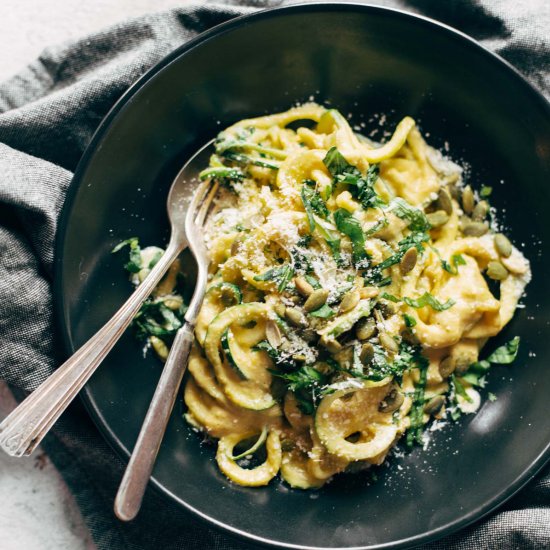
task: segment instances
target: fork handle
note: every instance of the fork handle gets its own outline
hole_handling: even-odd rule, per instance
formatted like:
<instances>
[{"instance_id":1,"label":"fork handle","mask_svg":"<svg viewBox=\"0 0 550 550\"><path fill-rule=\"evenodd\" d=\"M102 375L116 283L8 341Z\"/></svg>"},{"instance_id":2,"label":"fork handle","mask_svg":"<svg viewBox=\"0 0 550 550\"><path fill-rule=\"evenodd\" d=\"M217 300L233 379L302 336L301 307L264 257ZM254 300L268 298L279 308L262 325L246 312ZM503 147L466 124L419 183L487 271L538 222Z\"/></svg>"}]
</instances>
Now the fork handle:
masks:
<instances>
[{"instance_id":1,"label":"fork handle","mask_svg":"<svg viewBox=\"0 0 550 550\"><path fill-rule=\"evenodd\" d=\"M0 424L0 448L10 455L19 457L30 454L39 443L89 379L136 315L145 299L149 296L169 267L177 257L186 243L171 241L163 255L145 279L136 289L130 297L108 322L31 394Z\"/></svg>"},{"instance_id":2,"label":"fork handle","mask_svg":"<svg viewBox=\"0 0 550 550\"><path fill-rule=\"evenodd\" d=\"M188 358L194 338L193 325L187 322L177 332L159 381L122 480L114 504L114 510L117 517L124 521L129 521L135 518L140 509L142 500L168 423L187 364Z\"/></svg>"}]
</instances>

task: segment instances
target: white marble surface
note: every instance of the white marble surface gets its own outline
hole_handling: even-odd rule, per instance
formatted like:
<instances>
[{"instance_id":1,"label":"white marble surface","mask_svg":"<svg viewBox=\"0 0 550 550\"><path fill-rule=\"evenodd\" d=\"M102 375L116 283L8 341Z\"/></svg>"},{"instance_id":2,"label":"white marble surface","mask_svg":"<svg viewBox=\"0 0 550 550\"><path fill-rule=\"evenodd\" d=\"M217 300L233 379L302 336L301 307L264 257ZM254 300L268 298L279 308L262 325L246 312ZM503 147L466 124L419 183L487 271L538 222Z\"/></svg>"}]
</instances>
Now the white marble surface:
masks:
<instances>
[{"instance_id":1,"label":"white marble surface","mask_svg":"<svg viewBox=\"0 0 550 550\"><path fill-rule=\"evenodd\" d=\"M23 459L13 459L0 452L0 550L91 550L95 548L75 502L54 466L41 451L37 451L34 457ZM190 0L92 0L88 2L81 0L0 0L0 81L7 79L36 57L45 46L72 38L76 38L127 18L180 5ZM0 382L0 420L14 407L14 401L4 383Z\"/></svg>"},{"instance_id":2,"label":"white marble surface","mask_svg":"<svg viewBox=\"0 0 550 550\"><path fill-rule=\"evenodd\" d=\"M91 550L95 547L72 496L56 469L44 453L39 448L31 458L12 458L0 452L0 532L0 550ZM0 381L0 421L6 416L16 404L5 384Z\"/></svg>"}]
</instances>

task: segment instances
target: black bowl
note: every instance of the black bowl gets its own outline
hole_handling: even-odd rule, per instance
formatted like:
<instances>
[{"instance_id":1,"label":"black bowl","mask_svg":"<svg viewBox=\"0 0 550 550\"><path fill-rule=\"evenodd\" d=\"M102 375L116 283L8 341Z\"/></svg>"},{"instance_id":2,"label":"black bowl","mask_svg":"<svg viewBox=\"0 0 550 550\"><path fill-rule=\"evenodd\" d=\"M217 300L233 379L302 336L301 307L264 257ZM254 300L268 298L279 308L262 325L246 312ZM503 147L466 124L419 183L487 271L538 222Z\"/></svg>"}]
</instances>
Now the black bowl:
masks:
<instances>
[{"instance_id":1,"label":"black bowl","mask_svg":"<svg viewBox=\"0 0 550 550\"><path fill-rule=\"evenodd\" d=\"M548 216L550 169L550 112L548 104L509 65L462 34L427 19L377 7L339 3L291 6L241 18L220 26L174 52L140 79L113 108L98 130L77 171L64 209L57 246L56 297L68 353L79 347L121 304L132 290L122 269L122 259L109 253L117 242L136 234L146 245L166 241L165 197L170 181L188 156L225 126L242 118L285 109L312 96L319 102L329 102L380 136L379 113L385 113L385 128L390 128L407 113L416 118L430 143L442 149L448 145L453 157L467 165L472 184L493 186L491 202L500 210L512 236L532 261L534 277L520 311L498 340L522 336L521 354L513 367L494 367L487 389L497 395L497 402L485 401L478 414L434 434L428 450L418 449L380 469L377 481L369 483L364 476L342 477L317 492L295 491L276 481L266 488L250 489L233 485L218 472L211 448L203 446L182 420L182 402L176 405L154 471L153 484L165 495L218 526L258 541L290 547L369 548L406 545L438 538L487 514L525 484L549 457L550 427L547 420L547 404L550 393L550 356L547 338L550 301L544 282L550 270L550 255L540 253L550 241ZM154 357L144 358L131 334L126 334L85 389L84 401L105 437L126 458L134 443L161 370Z\"/></svg>"}]
</instances>

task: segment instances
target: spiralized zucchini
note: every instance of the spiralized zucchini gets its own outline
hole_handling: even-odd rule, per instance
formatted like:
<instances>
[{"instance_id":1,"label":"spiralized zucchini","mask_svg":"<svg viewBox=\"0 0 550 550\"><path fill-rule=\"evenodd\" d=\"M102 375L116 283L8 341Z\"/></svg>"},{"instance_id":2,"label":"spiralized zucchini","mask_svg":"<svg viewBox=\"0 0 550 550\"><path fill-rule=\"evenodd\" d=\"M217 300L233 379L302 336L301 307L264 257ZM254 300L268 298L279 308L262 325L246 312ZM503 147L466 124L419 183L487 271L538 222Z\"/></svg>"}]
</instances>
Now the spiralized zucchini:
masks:
<instances>
[{"instance_id":1,"label":"spiralized zucchini","mask_svg":"<svg viewBox=\"0 0 550 550\"><path fill-rule=\"evenodd\" d=\"M279 114L244 120L219 133L214 153L200 178L218 180L217 212L210 218L205 237L211 260L211 281L196 325L196 337L184 394L189 422L218 440L217 461L222 472L235 483L247 486L267 485L278 473L292 488L319 488L336 474L380 464L402 435L408 447L423 442L423 427L431 417L456 419L461 413L473 412L479 403L479 389L491 364L510 363L516 355L519 339L514 339L481 362L478 357L482 347L510 321L530 276L529 263L504 235L495 233L490 203L464 182L462 169L426 144L413 119L405 117L382 146L354 132L340 112L310 103ZM249 447L235 450L246 439Z\"/></svg>"}]
</instances>

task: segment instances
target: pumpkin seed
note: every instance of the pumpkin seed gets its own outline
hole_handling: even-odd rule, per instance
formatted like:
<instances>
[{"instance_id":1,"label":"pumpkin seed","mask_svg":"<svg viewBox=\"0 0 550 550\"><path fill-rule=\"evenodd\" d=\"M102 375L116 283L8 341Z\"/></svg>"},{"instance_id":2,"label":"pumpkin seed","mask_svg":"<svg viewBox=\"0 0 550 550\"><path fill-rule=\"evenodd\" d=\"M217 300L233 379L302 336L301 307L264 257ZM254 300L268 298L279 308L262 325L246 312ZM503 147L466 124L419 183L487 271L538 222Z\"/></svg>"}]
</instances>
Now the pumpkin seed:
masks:
<instances>
[{"instance_id":1,"label":"pumpkin seed","mask_svg":"<svg viewBox=\"0 0 550 550\"><path fill-rule=\"evenodd\" d=\"M445 401L445 397L441 395L436 395L429 400L424 406L424 412L431 415L436 414L440 411Z\"/></svg>"},{"instance_id":2,"label":"pumpkin seed","mask_svg":"<svg viewBox=\"0 0 550 550\"><path fill-rule=\"evenodd\" d=\"M325 304L329 294L328 290L324 289L317 289L309 296L303 306L305 311L309 312L314 311L318 309Z\"/></svg>"},{"instance_id":3,"label":"pumpkin seed","mask_svg":"<svg viewBox=\"0 0 550 550\"><path fill-rule=\"evenodd\" d=\"M388 318L395 314L396 310L394 304L386 300L381 300L376 304L375 315L377 311L383 315L383 318Z\"/></svg>"},{"instance_id":4,"label":"pumpkin seed","mask_svg":"<svg viewBox=\"0 0 550 550\"><path fill-rule=\"evenodd\" d=\"M498 253L503 257L508 258L512 253L513 248L511 243L505 235L501 234L496 234L494 237L494 241L495 247Z\"/></svg>"},{"instance_id":5,"label":"pumpkin seed","mask_svg":"<svg viewBox=\"0 0 550 550\"><path fill-rule=\"evenodd\" d=\"M345 313L352 310L356 307L360 300L360 292L356 289L349 291L344 295L342 300L340 304L339 311L341 313Z\"/></svg>"},{"instance_id":6,"label":"pumpkin seed","mask_svg":"<svg viewBox=\"0 0 550 550\"><path fill-rule=\"evenodd\" d=\"M359 292L360 294L361 299L369 299L377 296L380 292L379 288L371 286L361 288Z\"/></svg>"},{"instance_id":7,"label":"pumpkin seed","mask_svg":"<svg viewBox=\"0 0 550 550\"><path fill-rule=\"evenodd\" d=\"M448 357L443 358L439 364L439 372L442 378L445 379L449 377L453 373L455 369L455 362L451 356L446 356Z\"/></svg>"},{"instance_id":8,"label":"pumpkin seed","mask_svg":"<svg viewBox=\"0 0 550 550\"><path fill-rule=\"evenodd\" d=\"M162 361L166 361L169 353L169 350L166 344L159 338L155 336L151 336L150 339L151 344L154 350L158 356Z\"/></svg>"},{"instance_id":9,"label":"pumpkin seed","mask_svg":"<svg viewBox=\"0 0 550 550\"><path fill-rule=\"evenodd\" d=\"M449 219L449 215L443 210L438 210L434 212L427 214L426 217L428 221L433 228L437 228L442 226L446 224Z\"/></svg>"},{"instance_id":10,"label":"pumpkin seed","mask_svg":"<svg viewBox=\"0 0 550 550\"><path fill-rule=\"evenodd\" d=\"M314 291L314 289L311 284L307 282L305 278L301 277L297 277L294 279L294 283L297 290L302 296L306 298L310 296Z\"/></svg>"},{"instance_id":11,"label":"pumpkin seed","mask_svg":"<svg viewBox=\"0 0 550 550\"><path fill-rule=\"evenodd\" d=\"M495 280L501 281L507 278L509 272L500 262L496 261L492 261L488 263L486 273L489 278Z\"/></svg>"},{"instance_id":12,"label":"pumpkin seed","mask_svg":"<svg viewBox=\"0 0 550 550\"><path fill-rule=\"evenodd\" d=\"M479 237L487 233L489 228L487 222L473 221L464 221L462 227L462 233L466 236Z\"/></svg>"},{"instance_id":13,"label":"pumpkin seed","mask_svg":"<svg viewBox=\"0 0 550 550\"><path fill-rule=\"evenodd\" d=\"M472 213L472 219L475 221L483 221L486 217L489 210L489 205L487 201L481 200L475 207Z\"/></svg>"},{"instance_id":14,"label":"pumpkin seed","mask_svg":"<svg viewBox=\"0 0 550 550\"><path fill-rule=\"evenodd\" d=\"M224 306L228 307L233 305L237 303L237 298L233 289L225 287L226 288L222 288L221 297L221 301Z\"/></svg>"},{"instance_id":15,"label":"pumpkin seed","mask_svg":"<svg viewBox=\"0 0 550 550\"><path fill-rule=\"evenodd\" d=\"M265 331L266 333L266 337L269 343L273 348L277 348L281 345L282 339L281 333L279 328L276 322L269 318L266 323L266 327Z\"/></svg>"},{"instance_id":16,"label":"pumpkin seed","mask_svg":"<svg viewBox=\"0 0 550 550\"><path fill-rule=\"evenodd\" d=\"M462 194L462 204L464 212L468 214L471 214L474 208L474 201L475 203L474 194L472 188L468 185L463 189Z\"/></svg>"},{"instance_id":17,"label":"pumpkin seed","mask_svg":"<svg viewBox=\"0 0 550 550\"><path fill-rule=\"evenodd\" d=\"M380 403L378 408L379 412L387 413L391 413L395 411L400 408L404 401L404 395L396 388L392 388L388 394L384 398Z\"/></svg>"},{"instance_id":18,"label":"pumpkin seed","mask_svg":"<svg viewBox=\"0 0 550 550\"><path fill-rule=\"evenodd\" d=\"M336 353L342 349L342 345L335 339L327 338L323 336L320 340L319 343L324 347L330 352L332 353Z\"/></svg>"},{"instance_id":19,"label":"pumpkin seed","mask_svg":"<svg viewBox=\"0 0 550 550\"><path fill-rule=\"evenodd\" d=\"M404 275L408 274L415 266L417 262L418 256L418 250L414 247L410 247L407 251L403 256L400 262L399 266L401 274Z\"/></svg>"},{"instance_id":20,"label":"pumpkin seed","mask_svg":"<svg viewBox=\"0 0 550 550\"><path fill-rule=\"evenodd\" d=\"M459 187L455 184L451 182L448 186L449 191L452 198L458 202L460 202L461 195Z\"/></svg>"},{"instance_id":21,"label":"pumpkin seed","mask_svg":"<svg viewBox=\"0 0 550 550\"><path fill-rule=\"evenodd\" d=\"M372 337L375 333L376 329L376 325L375 320L371 317L367 317L369 318L364 318L358 321L356 325L355 332L356 335L359 340L367 340Z\"/></svg>"},{"instance_id":22,"label":"pumpkin seed","mask_svg":"<svg viewBox=\"0 0 550 550\"><path fill-rule=\"evenodd\" d=\"M379 339L380 343L385 349L391 353L396 353L399 351L399 347L397 343L389 334L383 332L379 334Z\"/></svg>"},{"instance_id":23,"label":"pumpkin seed","mask_svg":"<svg viewBox=\"0 0 550 550\"><path fill-rule=\"evenodd\" d=\"M473 361L471 357L467 355L458 355L455 359L455 367L454 374L460 376L466 373L470 366Z\"/></svg>"},{"instance_id":24,"label":"pumpkin seed","mask_svg":"<svg viewBox=\"0 0 550 550\"><path fill-rule=\"evenodd\" d=\"M374 356L374 349L373 345L367 342L362 345L361 349L360 356L359 356L362 363L366 365L370 363L372 360Z\"/></svg>"},{"instance_id":25,"label":"pumpkin seed","mask_svg":"<svg viewBox=\"0 0 550 550\"><path fill-rule=\"evenodd\" d=\"M308 326L308 321L300 310L296 308L287 307L285 313L285 317L293 326L304 328Z\"/></svg>"},{"instance_id":26,"label":"pumpkin seed","mask_svg":"<svg viewBox=\"0 0 550 550\"><path fill-rule=\"evenodd\" d=\"M285 316L286 311L286 307L283 303L279 302L277 302L274 306L273 308L275 312L279 317L284 318Z\"/></svg>"},{"instance_id":27,"label":"pumpkin seed","mask_svg":"<svg viewBox=\"0 0 550 550\"><path fill-rule=\"evenodd\" d=\"M318 339L318 335L314 330L310 328L305 328L307 329L303 330L302 335L301 335L304 340L309 343L315 343Z\"/></svg>"},{"instance_id":28,"label":"pumpkin seed","mask_svg":"<svg viewBox=\"0 0 550 550\"><path fill-rule=\"evenodd\" d=\"M453 210L451 197L449 193L445 188L441 188L438 194L438 199L437 197L436 203L440 210L444 211L450 216Z\"/></svg>"}]
</instances>

